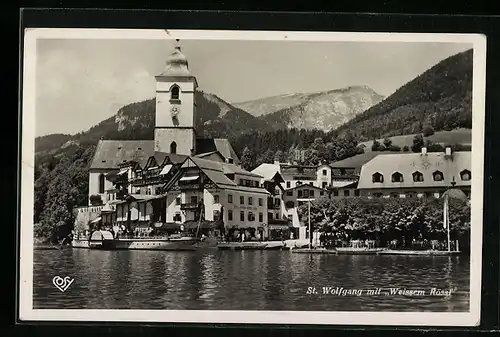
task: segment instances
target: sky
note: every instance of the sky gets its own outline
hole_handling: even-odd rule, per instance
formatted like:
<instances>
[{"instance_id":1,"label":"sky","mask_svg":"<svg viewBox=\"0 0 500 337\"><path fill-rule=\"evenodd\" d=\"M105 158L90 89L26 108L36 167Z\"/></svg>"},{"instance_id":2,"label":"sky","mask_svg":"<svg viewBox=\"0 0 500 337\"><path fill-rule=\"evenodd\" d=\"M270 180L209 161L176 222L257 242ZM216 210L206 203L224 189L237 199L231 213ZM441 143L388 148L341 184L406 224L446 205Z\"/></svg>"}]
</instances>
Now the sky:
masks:
<instances>
[{"instance_id":1,"label":"sky","mask_svg":"<svg viewBox=\"0 0 500 337\"><path fill-rule=\"evenodd\" d=\"M191 73L196 76L200 90L215 94L230 103L240 102L278 95L337 89L353 85L367 85L381 95L388 96L400 87L443 59L472 47L470 44L456 43L402 42L334 42L211 40L182 40L180 45L188 60ZM39 39L37 43L36 62L36 137L59 132L73 134L88 129L103 120L113 116L123 105L155 97L155 76L162 72L167 58L173 49L173 40Z\"/></svg>"}]
</instances>

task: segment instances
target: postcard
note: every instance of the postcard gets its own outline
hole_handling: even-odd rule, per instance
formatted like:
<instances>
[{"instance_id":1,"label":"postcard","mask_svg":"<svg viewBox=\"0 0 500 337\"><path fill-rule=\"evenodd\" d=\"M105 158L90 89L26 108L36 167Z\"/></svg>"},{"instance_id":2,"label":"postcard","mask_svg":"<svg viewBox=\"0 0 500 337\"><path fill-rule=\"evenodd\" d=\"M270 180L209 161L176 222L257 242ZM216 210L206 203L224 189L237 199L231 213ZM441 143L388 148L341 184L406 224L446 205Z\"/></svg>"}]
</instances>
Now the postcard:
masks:
<instances>
[{"instance_id":1,"label":"postcard","mask_svg":"<svg viewBox=\"0 0 500 337\"><path fill-rule=\"evenodd\" d=\"M170 322L353 325L474 326L480 323L485 97L486 37L473 34L172 30L44 29L25 30L22 78L22 119L21 198L19 233L19 320L28 321Z\"/></svg>"}]
</instances>

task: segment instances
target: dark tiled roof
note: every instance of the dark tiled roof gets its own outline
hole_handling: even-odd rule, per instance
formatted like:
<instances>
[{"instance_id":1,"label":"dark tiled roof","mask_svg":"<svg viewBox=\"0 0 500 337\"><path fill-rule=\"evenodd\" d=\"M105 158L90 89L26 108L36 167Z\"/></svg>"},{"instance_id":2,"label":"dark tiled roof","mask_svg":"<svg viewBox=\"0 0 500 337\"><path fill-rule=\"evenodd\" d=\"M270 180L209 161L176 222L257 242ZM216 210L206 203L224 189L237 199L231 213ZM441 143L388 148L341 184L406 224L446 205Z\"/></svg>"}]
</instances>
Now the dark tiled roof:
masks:
<instances>
[{"instance_id":1,"label":"dark tiled roof","mask_svg":"<svg viewBox=\"0 0 500 337\"><path fill-rule=\"evenodd\" d=\"M379 155L394 154L394 152L384 151L386 152L376 151L371 151L373 152L368 152L361 154L356 155L352 157L332 163L330 166L332 168L350 168L359 169L365 164L374 158Z\"/></svg>"},{"instance_id":2,"label":"dark tiled roof","mask_svg":"<svg viewBox=\"0 0 500 337\"><path fill-rule=\"evenodd\" d=\"M140 164L145 164L149 158L154 152L154 142L150 140L100 140L97 146L95 154L90 169L118 169L120 164L130 161L136 161Z\"/></svg>"},{"instance_id":3,"label":"dark tiled roof","mask_svg":"<svg viewBox=\"0 0 500 337\"><path fill-rule=\"evenodd\" d=\"M233 148L228 140L223 138L212 139L206 138L196 138L196 154L200 154L218 151L224 158L232 158L235 164L239 164L239 159Z\"/></svg>"}]
</instances>

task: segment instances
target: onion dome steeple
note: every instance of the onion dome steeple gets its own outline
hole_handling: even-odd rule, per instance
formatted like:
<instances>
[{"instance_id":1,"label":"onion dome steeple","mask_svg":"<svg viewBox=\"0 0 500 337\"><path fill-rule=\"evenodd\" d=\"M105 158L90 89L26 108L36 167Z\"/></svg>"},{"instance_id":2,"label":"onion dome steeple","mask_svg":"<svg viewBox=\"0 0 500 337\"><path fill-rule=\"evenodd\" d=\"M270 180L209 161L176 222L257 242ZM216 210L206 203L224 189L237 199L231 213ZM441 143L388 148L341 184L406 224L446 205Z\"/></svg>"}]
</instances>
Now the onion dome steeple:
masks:
<instances>
[{"instance_id":1,"label":"onion dome steeple","mask_svg":"<svg viewBox=\"0 0 500 337\"><path fill-rule=\"evenodd\" d=\"M160 76L177 76L175 77L182 76L190 77L192 76L189 71L187 58L185 56L181 51L181 48L178 41L180 40L176 39L176 44L173 52L170 54L165 63L165 69Z\"/></svg>"}]
</instances>

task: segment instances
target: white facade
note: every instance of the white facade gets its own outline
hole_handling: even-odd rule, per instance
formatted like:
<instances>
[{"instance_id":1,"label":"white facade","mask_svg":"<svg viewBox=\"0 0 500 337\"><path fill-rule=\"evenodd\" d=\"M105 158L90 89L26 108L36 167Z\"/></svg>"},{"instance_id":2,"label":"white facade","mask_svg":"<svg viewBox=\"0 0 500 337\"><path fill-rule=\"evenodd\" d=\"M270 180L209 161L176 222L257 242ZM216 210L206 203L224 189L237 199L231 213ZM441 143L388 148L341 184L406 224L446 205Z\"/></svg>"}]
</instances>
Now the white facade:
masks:
<instances>
[{"instance_id":1,"label":"white facade","mask_svg":"<svg viewBox=\"0 0 500 337\"><path fill-rule=\"evenodd\" d=\"M196 84L195 79L178 81L180 80L166 76L160 76L156 77L157 83L156 94L155 133L155 151L170 153L176 153L186 155L191 155L195 148L195 140L196 140L194 128L195 122L195 104L194 99L196 88Z\"/></svg>"},{"instance_id":2,"label":"white facade","mask_svg":"<svg viewBox=\"0 0 500 337\"><path fill-rule=\"evenodd\" d=\"M106 191L114 188L114 183L105 176L114 170L91 170L89 173L89 192L88 194L89 198L88 202L91 206L90 200L90 196L97 195L101 197L103 204L110 200Z\"/></svg>"},{"instance_id":3,"label":"white facade","mask_svg":"<svg viewBox=\"0 0 500 337\"><path fill-rule=\"evenodd\" d=\"M321 188L326 188L331 186L332 178L332 170L330 166L323 164L318 167L317 172L317 176L316 185L314 186Z\"/></svg>"}]
</instances>

